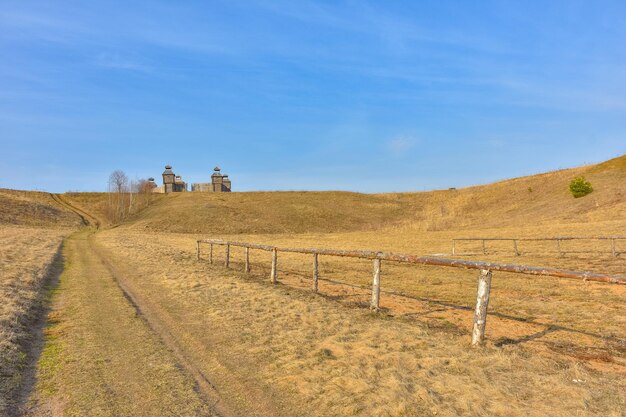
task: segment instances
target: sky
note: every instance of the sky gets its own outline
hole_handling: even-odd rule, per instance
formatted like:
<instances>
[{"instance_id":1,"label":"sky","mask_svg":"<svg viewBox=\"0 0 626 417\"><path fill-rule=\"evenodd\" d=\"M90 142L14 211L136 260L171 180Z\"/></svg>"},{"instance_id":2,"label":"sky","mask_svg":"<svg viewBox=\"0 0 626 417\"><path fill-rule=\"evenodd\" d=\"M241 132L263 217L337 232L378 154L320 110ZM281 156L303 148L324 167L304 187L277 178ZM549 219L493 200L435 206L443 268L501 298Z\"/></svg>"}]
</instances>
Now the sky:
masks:
<instances>
[{"instance_id":1,"label":"sky","mask_svg":"<svg viewBox=\"0 0 626 417\"><path fill-rule=\"evenodd\" d=\"M232 178L234 191L263 190L347 190L363 192L416 191L472 185L606 160L626 153L626 3L622 1L336 1L256 0L198 1L0 0L0 187L52 191L105 191L110 172L120 168L132 179L159 177L167 163L188 182L208 182L214 165Z\"/></svg>"}]
</instances>

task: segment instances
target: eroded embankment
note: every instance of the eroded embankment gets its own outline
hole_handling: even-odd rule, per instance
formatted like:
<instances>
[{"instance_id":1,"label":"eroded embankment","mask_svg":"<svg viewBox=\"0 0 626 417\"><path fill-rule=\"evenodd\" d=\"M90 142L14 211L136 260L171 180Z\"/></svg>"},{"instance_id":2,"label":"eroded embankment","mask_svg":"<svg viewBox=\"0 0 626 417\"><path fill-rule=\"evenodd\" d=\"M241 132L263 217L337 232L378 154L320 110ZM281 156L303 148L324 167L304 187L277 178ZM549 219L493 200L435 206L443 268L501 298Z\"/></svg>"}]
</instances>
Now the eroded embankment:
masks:
<instances>
[{"instance_id":1,"label":"eroded embankment","mask_svg":"<svg viewBox=\"0 0 626 417\"><path fill-rule=\"evenodd\" d=\"M46 299L46 289L54 283L62 268L61 247L63 236L68 234L68 230L56 230L10 226L0 226L0 271L0 349L0 415L13 415L19 409L24 396L21 394L29 391L33 380L32 370L40 345Z\"/></svg>"}]
</instances>

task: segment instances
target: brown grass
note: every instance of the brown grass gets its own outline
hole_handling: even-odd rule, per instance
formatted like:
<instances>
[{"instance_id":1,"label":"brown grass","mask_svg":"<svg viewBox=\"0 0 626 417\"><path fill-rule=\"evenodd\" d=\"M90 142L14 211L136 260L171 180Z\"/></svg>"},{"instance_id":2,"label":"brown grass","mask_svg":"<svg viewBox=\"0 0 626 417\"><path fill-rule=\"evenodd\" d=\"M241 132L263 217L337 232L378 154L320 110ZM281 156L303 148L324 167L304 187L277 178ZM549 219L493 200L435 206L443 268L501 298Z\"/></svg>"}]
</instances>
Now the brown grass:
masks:
<instances>
[{"instance_id":1,"label":"brown grass","mask_svg":"<svg viewBox=\"0 0 626 417\"><path fill-rule=\"evenodd\" d=\"M78 227L82 224L80 218L71 211L54 200L49 193L0 189L0 224L32 226L37 227L46 227L73 228Z\"/></svg>"},{"instance_id":2,"label":"brown grass","mask_svg":"<svg viewBox=\"0 0 626 417\"><path fill-rule=\"evenodd\" d=\"M68 192L62 194L62 198L67 202L78 209L87 213L91 216L93 221L98 223L100 227L108 227L113 226L108 208L110 197L109 193L101 192ZM147 200L144 195L135 195L136 204L132 212L132 216L136 216L140 212L147 206L158 202L165 196L161 194L151 194Z\"/></svg>"},{"instance_id":3,"label":"brown grass","mask_svg":"<svg viewBox=\"0 0 626 417\"><path fill-rule=\"evenodd\" d=\"M128 223L133 229L188 233L237 234L314 233L384 230L394 228L431 231L488 228L502 228L594 222L619 221L626 218L626 155L603 164L558 171L539 175L514 179L487 185L455 190L437 191L422 193L362 194L342 192L269 192L213 194L209 193L186 193L163 195L159 202L136 216ZM569 181L579 175L584 175L592 182L595 192L583 198L573 199L568 188Z\"/></svg>"},{"instance_id":4,"label":"brown grass","mask_svg":"<svg viewBox=\"0 0 626 417\"><path fill-rule=\"evenodd\" d=\"M309 293L310 258L282 255L279 259L280 275L282 285L272 286L267 282L268 254L253 253L253 277L195 260L193 235L141 233L118 229L98 234L98 238L138 292L148 298L181 343L189 348L206 373L215 377L223 394L237 396L237 381L245 381L250 390L249 401L254 401L254 392L261 392L281 406L278 415L357 415L426 416L430 415L559 416L619 416L626 403L624 396L615 393L624 391L624 321L619 312L625 307L623 287L569 281L520 277L506 274L496 275L487 335L490 341L484 350L469 349L470 309L475 299L476 274L455 270L384 267L383 284L421 298L407 300L383 295L384 313L372 316L366 308L357 308L367 301L368 292L321 283L321 297ZM369 263L323 260L323 276L368 286L372 270ZM264 236L276 243L333 242L333 247L358 247L376 233L306 236ZM422 231L413 242L439 242L438 234ZM233 249L233 268L242 269L241 254ZM410 242L387 239L389 247L408 247ZM222 367L211 365L217 356Z\"/></svg>"},{"instance_id":5,"label":"brown grass","mask_svg":"<svg viewBox=\"0 0 626 417\"><path fill-rule=\"evenodd\" d=\"M32 327L41 309L43 301L44 286L54 272L56 258L62 240L70 231L62 229L46 229L1 225L0 230L0 268L1 272L0 277L0 376L0 415L6 415L15 405L18 390L22 382L22 371L26 364L28 353L28 346L32 340Z\"/></svg>"},{"instance_id":6,"label":"brown grass","mask_svg":"<svg viewBox=\"0 0 626 417\"><path fill-rule=\"evenodd\" d=\"M299 255L279 255L280 286L267 284L269 254L254 252L252 277L195 261L195 238L218 237L279 245L386 250L414 254L449 253L452 237L622 234L626 227L626 155L606 163L456 190L374 195L339 192L298 192L162 195L155 203L117 228L98 233L95 239L154 316L159 319L202 373L209 376L225 402L242 415L384 415L619 416L626 407L625 386L626 352L623 286L495 273L485 349L477 350L468 347L476 283L476 271L383 264L382 287L404 295L383 294L381 314L371 314L366 308L372 268L368 261L322 258L322 278L340 281L354 286L321 283L319 297L310 293L311 258ZM69 261L82 263L82 268L70 270L58 313L63 322L43 354L42 380L59 391L69 410L86 411L93 400L105 415L110 406L137 413L137 404L157 407L162 387L181 387L166 400L174 407L178 398L193 398L183 376L169 372L172 358L142 326L136 326L96 257L75 241ZM494 243L489 254L478 259L623 274L626 270L625 258L591 253L556 257L553 248L539 244L520 244L523 256L514 258L503 244ZM103 219L107 196L103 193L68 193L63 196L75 206ZM163 360L169 382L159 388L134 384L141 380L146 358L152 363ZM566 188L571 178L584 174L596 190L586 198L574 199ZM20 207L23 199L46 206L45 196L10 195L12 207ZM21 218L18 209L11 209L18 222L62 218L58 213L41 217L37 211ZM599 249L607 243L570 243L580 249ZM233 249L233 268L242 269L242 252ZM141 358L136 363L115 359L128 346L127 356ZM114 300L115 308L99 301L99 291ZM100 395L100 386L109 386L116 395ZM124 383L133 385L132 395L123 396ZM144 388L151 401L136 402ZM140 342L151 338L149 353ZM91 363L93 356L104 362Z\"/></svg>"},{"instance_id":7,"label":"brown grass","mask_svg":"<svg viewBox=\"0 0 626 417\"><path fill-rule=\"evenodd\" d=\"M311 258L300 255L279 255L280 286L268 286L269 253L252 252L253 273L251 277L194 261L195 237L217 237L285 246L374 249L414 254L449 253L453 236L531 237L570 235L622 234L626 227L625 172L623 158L597 166L578 168L460 190L413 194L295 193L186 194L167 196L123 227L99 235L99 240L127 273L136 290L149 299L185 346L195 346L196 363L211 363L216 356L224 367L206 365L205 372L216 376L224 392L237 396L238 380L274 399L284 414L331 415L556 415L620 415L626 404L624 378L626 371L625 288L621 286L496 273L494 278L485 350L472 350L468 346L476 287L476 271L383 264L383 289L404 295L382 294L383 313L372 316L366 309L372 266L366 261L321 257L322 278L344 282L364 289L321 282L321 296L310 295ZM521 243L522 257L514 257L504 243L493 243L484 260L623 274L626 270L625 257L611 258L607 242L569 243L570 249L606 250L605 254L572 254L560 259L551 244ZM574 199L566 188L572 177L585 174L597 191L582 199ZM242 269L242 249L232 249L232 268Z\"/></svg>"}]
</instances>

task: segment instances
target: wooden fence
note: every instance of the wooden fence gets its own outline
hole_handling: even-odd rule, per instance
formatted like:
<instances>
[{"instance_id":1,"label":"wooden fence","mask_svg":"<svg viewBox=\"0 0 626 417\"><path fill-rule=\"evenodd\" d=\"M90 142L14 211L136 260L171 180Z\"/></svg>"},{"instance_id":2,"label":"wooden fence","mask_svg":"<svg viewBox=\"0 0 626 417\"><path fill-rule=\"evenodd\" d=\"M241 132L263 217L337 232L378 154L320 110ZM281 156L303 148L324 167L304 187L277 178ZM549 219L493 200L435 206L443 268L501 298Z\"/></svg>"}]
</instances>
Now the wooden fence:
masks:
<instances>
[{"instance_id":1,"label":"wooden fence","mask_svg":"<svg viewBox=\"0 0 626 417\"><path fill-rule=\"evenodd\" d=\"M452 240L452 255L473 255L476 253L459 253L457 250L457 242L462 241L480 241L482 244L482 254L487 254L486 242L493 241L511 241L513 251L516 256L520 256L521 252L519 251L518 242L541 241L554 241L556 244L556 248L560 256L563 256L567 253L575 253L575 251L564 251L561 245L562 241L585 240L591 241L596 240L603 240L610 241L611 244L610 251L613 257L617 257L622 252L618 252L617 247L617 241L622 240L626 240L626 236L607 236L585 237L577 237L566 236L562 237L528 238L456 238ZM581 253L587 253L590 251L578 251Z\"/></svg>"},{"instance_id":2,"label":"wooden fence","mask_svg":"<svg viewBox=\"0 0 626 417\"><path fill-rule=\"evenodd\" d=\"M373 275L370 308L374 310L378 310L380 303L381 271L382 261L471 269L476 269L480 271L478 281L477 299L475 308L472 335L472 345L480 345L484 340L488 305L493 271L497 271L542 276L577 279L591 281L620 284L626 284L626 277L598 273L571 271L552 268L545 268L477 261L458 260L434 257L425 257L377 251L323 249L313 248L280 248L268 245L212 239L197 240L197 259L202 260L201 244L209 244L208 260L213 265L214 257L214 246L224 246L224 267L230 267L230 247L244 247L244 269L246 273L250 272L250 249L266 251L272 253L270 280L274 284L278 282L277 276L278 270L278 252L309 254L313 256L313 291L318 292L319 270L319 256L349 257L373 260Z\"/></svg>"}]
</instances>

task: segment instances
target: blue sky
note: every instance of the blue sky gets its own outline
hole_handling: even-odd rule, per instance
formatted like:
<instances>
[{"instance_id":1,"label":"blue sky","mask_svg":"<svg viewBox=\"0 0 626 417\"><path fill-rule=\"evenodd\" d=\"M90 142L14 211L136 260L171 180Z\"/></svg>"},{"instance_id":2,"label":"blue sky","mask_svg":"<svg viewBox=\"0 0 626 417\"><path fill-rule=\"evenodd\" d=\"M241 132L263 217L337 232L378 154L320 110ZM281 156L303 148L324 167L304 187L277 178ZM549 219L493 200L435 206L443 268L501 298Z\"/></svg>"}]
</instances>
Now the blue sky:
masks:
<instances>
[{"instance_id":1,"label":"blue sky","mask_svg":"<svg viewBox=\"0 0 626 417\"><path fill-rule=\"evenodd\" d=\"M368 192L421 190L462 186L605 160L626 153L626 7L625 1L457 1L155 1L2 1L0 11L0 187L56 191L105 189L109 172L121 168L132 178L159 177L167 162L189 182L208 181L212 169L217 163L232 177L234 190L317 190L338 189Z\"/></svg>"}]
</instances>

